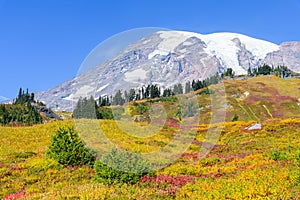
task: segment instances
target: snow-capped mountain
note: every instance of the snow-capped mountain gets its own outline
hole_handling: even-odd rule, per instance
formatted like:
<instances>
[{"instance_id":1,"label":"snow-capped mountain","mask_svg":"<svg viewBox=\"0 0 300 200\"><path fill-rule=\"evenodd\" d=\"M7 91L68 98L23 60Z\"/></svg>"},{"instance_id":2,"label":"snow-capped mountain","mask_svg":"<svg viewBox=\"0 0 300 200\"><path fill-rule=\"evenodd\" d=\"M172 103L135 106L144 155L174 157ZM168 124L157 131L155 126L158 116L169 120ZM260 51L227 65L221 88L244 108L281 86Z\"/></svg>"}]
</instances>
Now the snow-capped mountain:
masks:
<instances>
[{"instance_id":1,"label":"snow-capped mountain","mask_svg":"<svg viewBox=\"0 0 300 200\"><path fill-rule=\"evenodd\" d=\"M236 33L226 33L200 34L191 32L175 31L159 31L136 42L130 45L117 55L111 59L56 87L42 92L37 93L37 99L43 101L53 109L62 110L72 110L72 104L77 101L79 97L83 97L93 95L96 99L101 95L110 95L115 93L118 89L125 90L140 87L147 84L156 84L163 88L170 87L175 84L180 83L184 83L189 80L198 79L204 79L219 72L223 72L227 68L232 68L236 74L246 74L249 67L254 68L265 63L273 65L285 65L298 72L300 71L300 42L284 43L280 45L275 44Z\"/></svg>"}]
</instances>

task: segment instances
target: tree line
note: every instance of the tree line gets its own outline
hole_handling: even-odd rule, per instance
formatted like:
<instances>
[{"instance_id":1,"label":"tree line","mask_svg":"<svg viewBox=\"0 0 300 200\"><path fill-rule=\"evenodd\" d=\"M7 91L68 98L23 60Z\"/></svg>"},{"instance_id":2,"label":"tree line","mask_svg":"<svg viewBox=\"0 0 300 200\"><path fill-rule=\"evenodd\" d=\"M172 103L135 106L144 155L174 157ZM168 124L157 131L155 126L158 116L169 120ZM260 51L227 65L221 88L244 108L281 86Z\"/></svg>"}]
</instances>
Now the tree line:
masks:
<instances>
[{"instance_id":1,"label":"tree line","mask_svg":"<svg viewBox=\"0 0 300 200\"><path fill-rule=\"evenodd\" d=\"M255 69L248 68L247 74L252 77L254 76L263 75L268 75L273 74L277 76L282 78L286 78L291 76L293 72L287 67L285 66L279 66L275 67L264 64L264 65L257 67L259 68L253 68Z\"/></svg>"},{"instance_id":2,"label":"tree line","mask_svg":"<svg viewBox=\"0 0 300 200\"><path fill-rule=\"evenodd\" d=\"M234 78L235 74L232 68L227 68L224 73L218 73L203 80L197 80L187 81L184 86L180 83L175 85L171 88L165 88L163 89L156 85L149 85L136 89L133 88L128 91L124 91L124 93L119 89L114 95L108 96L99 97L97 102L92 96L88 99L89 98L80 98L78 101L73 113L73 118L81 118L114 119L113 113L109 106L114 105L122 105L127 102L146 99L152 99L157 98L168 97L180 94L188 93L205 88L207 89L198 94L210 94L211 92L208 88L210 85L219 83L226 77ZM279 66L275 68L265 64L254 69L248 68L248 76L253 77L253 76L274 74L280 77L284 78L290 76L291 72L287 67L283 66ZM118 112L122 112L121 110Z\"/></svg>"},{"instance_id":3,"label":"tree line","mask_svg":"<svg viewBox=\"0 0 300 200\"><path fill-rule=\"evenodd\" d=\"M20 88L17 98L13 101L13 104L0 104L0 124L6 125L11 123L28 124L26 125L42 123L43 120L40 114L32 104L37 103L34 98L34 93L29 93L27 88L26 92Z\"/></svg>"},{"instance_id":4,"label":"tree line","mask_svg":"<svg viewBox=\"0 0 300 200\"><path fill-rule=\"evenodd\" d=\"M159 86L155 85L148 85L137 89L133 89L133 88L128 91L124 91L124 93L119 89L114 95L108 96L100 96L98 100L96 101L93 96L82 98L79 99L74 109L73 114L73 118L102 119L115 119L121 116L121 114L123 111L121 107L114 107L113 110L108 106L115 105L122 105L127 102L138 100L159 98L164 97L168 97L180 94L188 93L194 91L204 88L208 88L209 85L217 83L222 80L220 75L217 74L202 81L196 80L186 82L184 87L180 83L175 85L171 88L166 88L162 90Z\"/></svg>"},{"instance_id":5,"label":"tree line","mask_svg":"<svg viewBox=\"0 0 300 200\"><path fill-rule=\"evenodd\" d=\"M122 105L126 102L129 102L134 100L138 100L158 98L172 96L180 94L188 93L192 91L194 91L205 88L213 84L216 84L223 80L222 75L217 74L205 79L206 80L192 80L192 82L188 81L184 84L185 88L180 82L179 84L175 84L172 88L166 88L162 90L159 86L155 85L149 85L142 87L138 89L133 89L133 88L128 91L124 91L124 95L121 90L119 90L112 96L99 97L98 106Z\"/></svg>"}]
</instances>

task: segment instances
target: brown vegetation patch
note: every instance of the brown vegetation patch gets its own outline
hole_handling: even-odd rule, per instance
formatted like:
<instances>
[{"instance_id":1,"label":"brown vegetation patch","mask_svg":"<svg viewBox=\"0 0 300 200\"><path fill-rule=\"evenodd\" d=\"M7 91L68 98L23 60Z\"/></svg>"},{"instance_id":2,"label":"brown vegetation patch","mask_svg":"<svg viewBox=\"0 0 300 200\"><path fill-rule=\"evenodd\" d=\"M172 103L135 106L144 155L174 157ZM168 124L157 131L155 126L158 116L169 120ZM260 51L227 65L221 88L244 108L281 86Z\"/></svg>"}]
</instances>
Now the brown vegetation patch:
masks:
<instances>
[{"instance_id":1,"label":"brown vegetation patch","mask_svg":"<svg viewBox=\"0 0 300 200\"><path fill-rule=\"evenodd\" d=\"M284 96L274 95L276 96L272 96L268 98L268 101L273 101L278 103L279 102L285 101L289 100L296 101L296 99L292 97L288 96Z\"/></svg>"},{"instance_id":2,"label":"brown vegetation patch","mask_svg":"<svg viewBox=\"0 0 300 200\"><path fill-rule=\"evenodd\" d=\"M247 141L249 142L245 142L241 143L242 146L251 145L255 145L257 143L254 141Z\"/></svg>"},{"instance_id":3,"label":"brown vegetation patch","mask_svg":"<svg viewBox=\"0 0 300 200\"><path fill-rule=\"evenodd\" d=\"M261 97L259 96L251 95L250 97L249 95L245 101L246 104L250 105L255 103L261 101Z\"/></svg>"},{"instance_id":4,"label":"brown vegetation patch","mask_svg":"<svg viewBox=\"0 0 300 200\"><path fill-rule=\"evenodd\" d=\"M262 86L266 86L266 84L261 82L257 82L255 83Z\"/></svg>"}]
</instances>

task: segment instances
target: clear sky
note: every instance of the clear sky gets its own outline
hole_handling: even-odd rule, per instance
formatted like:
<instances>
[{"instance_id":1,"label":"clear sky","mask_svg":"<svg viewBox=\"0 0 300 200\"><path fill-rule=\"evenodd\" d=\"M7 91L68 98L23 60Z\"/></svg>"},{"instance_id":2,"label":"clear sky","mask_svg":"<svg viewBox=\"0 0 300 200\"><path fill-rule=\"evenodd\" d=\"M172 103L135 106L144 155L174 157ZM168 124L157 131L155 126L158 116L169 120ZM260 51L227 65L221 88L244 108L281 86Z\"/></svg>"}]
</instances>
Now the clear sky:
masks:
<instances>
[{"instance_id":1,"label":"clear sky","mask_svg":"<svg viewBox=\"0 0 300 200\"><path fill-rule=\"evenodd\" d=\"M19 87L27 88L31 91L39 91L48 89L76 76L78 69L89 52L101 42L115 34L134 28L145 27L160 27L178 30L192 31L204 34L214 32L235 32L245 34L249 36L270 41L278 44L285 41L300 41L300 0L180 0L94 0L0 0L0 96L14 98L18 92Z\"/></svg>"}]
</instances>

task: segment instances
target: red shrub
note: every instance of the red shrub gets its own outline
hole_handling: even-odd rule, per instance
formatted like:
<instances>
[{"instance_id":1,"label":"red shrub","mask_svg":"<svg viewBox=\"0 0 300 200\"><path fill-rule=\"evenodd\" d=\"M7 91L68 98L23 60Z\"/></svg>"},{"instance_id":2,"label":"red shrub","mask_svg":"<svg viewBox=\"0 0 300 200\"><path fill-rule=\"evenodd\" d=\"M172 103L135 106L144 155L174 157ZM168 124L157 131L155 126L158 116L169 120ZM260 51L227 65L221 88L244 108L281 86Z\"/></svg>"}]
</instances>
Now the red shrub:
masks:
<instances>
[{"instance_id":1,"label":"red shrub","mask_svg":"<svg viewBox=\"0 0 300 200\"><path fill-rule=\"evenodd\" d=\"M4 197L3 200L12 200L20 198L25 198L26 196L27 195L23 192L18 192L20 193L16 193L10 194Z\"/></svg>"}]
</instances>

